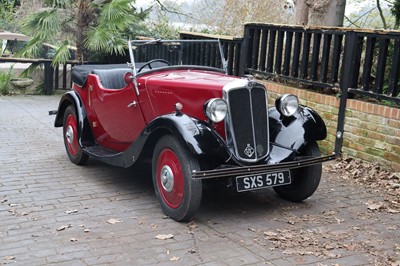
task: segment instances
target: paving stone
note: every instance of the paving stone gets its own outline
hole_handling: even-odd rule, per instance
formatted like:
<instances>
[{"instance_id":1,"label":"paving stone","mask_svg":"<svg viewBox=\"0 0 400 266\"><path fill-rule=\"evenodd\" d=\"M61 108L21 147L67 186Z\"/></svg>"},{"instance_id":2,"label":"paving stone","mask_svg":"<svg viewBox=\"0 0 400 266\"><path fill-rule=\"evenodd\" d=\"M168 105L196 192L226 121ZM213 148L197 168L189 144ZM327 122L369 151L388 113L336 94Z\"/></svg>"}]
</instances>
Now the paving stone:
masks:
<instances>
[{"instance_id":1,"label":"paving stone","mask_svg":"<svg viewBox=\"0 0 400 266\"><path fill-rule=\"evenodd\" d=\"M164 217L155 196L148 165L138 165L128 169L115 168L90 160L86 166L77 166L71 163L66 155L62 137L62 129L53 127L55 117L47 115L48 110L57 108L60 96L0 96L0 208L0 265L186 265L368 265L387 265L390 260L400 260L400 244L399 215L368 210L366 203L370 200L383 203L384 196L359 186L354 186L339 180L330 174L325 173L319 189L312 197L303 203L297 204L284 201L277 196L272 189L247 193L238 193L206 185L201 207L194 220L195 228L189 228L187 223L178 223ZM288 241L275 241L265 236L264 232L287 233ZM174 234L174 239L163 240L154 239L157 234ZM106 223L111 218L121 220L114 224ZM305 238L310 241L298 241Z\"/></svg>"}]
</instances>

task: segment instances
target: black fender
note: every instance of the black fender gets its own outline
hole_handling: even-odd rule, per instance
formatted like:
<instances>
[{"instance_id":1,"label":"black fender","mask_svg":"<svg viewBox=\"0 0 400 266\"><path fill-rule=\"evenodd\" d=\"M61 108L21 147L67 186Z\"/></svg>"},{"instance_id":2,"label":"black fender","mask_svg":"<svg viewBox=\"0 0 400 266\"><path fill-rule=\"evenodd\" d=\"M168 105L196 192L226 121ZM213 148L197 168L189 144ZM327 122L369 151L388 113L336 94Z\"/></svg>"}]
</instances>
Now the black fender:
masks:
<instances>
[{"instance_id":1,"label":"black fender","mask_svg":"<svg viewBox=\"0 0 400 266\"><path fill-rule=\"evenodd\" d=\"M79 143L81 147L88 146L92 145L94 142L87 116L85 108L78 94L74 91L69 91L64 94L60 100L54 124L55 127L63 127L63 121L64 115L66 108L70 105L74 105L76 113L79 125L78 124L78 129Z\"/></svg>"},{"instance_id":2,"label":"black fender","mask_svg":"<svg viewBox=\"0 0 400 266\"><path fill-rule=\"evenodd\" d=\"M271 147L268 164L271 164L281 162L290 158L303 148L307 143L325 139L327 135L326 125L320 115L312 109L304 106L299 106L299 112L291 117L286 117L280 114L275 107L269 108L269 122Z\"/></svg>"},{"instance_id":3,"label":"black fender","mask_svg":"<svg viewBox=\"0 0 400 266\"><path fill-rule=\"evenodd\" d=\"M147 150L153 150L154 145L161 136L166 134L170 134L176 137L179 142L183 145L195 156L199 159L205 159L210 160L218 164L228 161L230 157L231 157L223 140L216 132L205 123L199 120L192 118L185 114L180 113L174 114L175 113L161 116L156 118L149 123L137 139L124 153L125 166L128 167L134 163L141 154Z\"/></svg>"}]
</instances>

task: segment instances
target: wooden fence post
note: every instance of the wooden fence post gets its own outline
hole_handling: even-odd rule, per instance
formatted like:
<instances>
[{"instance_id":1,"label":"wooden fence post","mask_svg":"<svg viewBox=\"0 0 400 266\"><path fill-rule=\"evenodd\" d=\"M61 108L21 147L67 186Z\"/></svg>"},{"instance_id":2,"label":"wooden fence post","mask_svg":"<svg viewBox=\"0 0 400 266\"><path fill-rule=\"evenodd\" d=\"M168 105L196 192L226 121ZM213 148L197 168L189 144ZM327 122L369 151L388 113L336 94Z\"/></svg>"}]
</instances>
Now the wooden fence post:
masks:
<instances>
[{"instance_id":1,"label":"wooden fence post","mask_svg":"<svg viewBox=\"0 0 400 266\"><path fill-rule=\"evenodd\" d=\"M51 61L44 61L44 82L45 94L48 95L52 95L53 93L53 77L54 69L51 65Z\"/></svg>"},{"instance_id":2,"label":"wooden fence post","mask_svg":"<svg viewBox=\"0 0 400 266\"><path fill-rule=\"evenodd\" d=\"M244 27L244 35L241 48L240 55L239 71L238 72L239 76L243 76L245 75L245 71L248 61L247 54L248 56L249 43L250 33L250 29L246 24Z\"/></svg>"},{"instance_id":3,"label":"wooden fence post","mask_svg":"<svg viewBox=\"0 0 400 266\"><path fill-rule=\"evenodd\" d=\"M346 32L345 36L345 40L343 60L342 69L342 73L340 81L340 87L341 91L339 111L338 116L338 121L336 134L335 147L335 153L337 156L341 155L341 151L343 142L345 119L346 105L348 96L348 92L350 88L358 85L354 83L354 77L356 69L355 68L357 50L358 36L357 32Z\"/></svg>"}]
</instances>

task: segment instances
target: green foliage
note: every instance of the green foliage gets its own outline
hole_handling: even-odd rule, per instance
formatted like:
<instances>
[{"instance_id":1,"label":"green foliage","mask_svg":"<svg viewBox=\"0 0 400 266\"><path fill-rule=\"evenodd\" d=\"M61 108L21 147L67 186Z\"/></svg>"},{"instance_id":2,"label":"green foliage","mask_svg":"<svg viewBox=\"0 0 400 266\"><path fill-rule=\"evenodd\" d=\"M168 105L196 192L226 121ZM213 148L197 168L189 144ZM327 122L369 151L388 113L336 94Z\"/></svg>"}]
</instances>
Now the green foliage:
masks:
<instances>
[{"instance_id":1,"label":"green foliage","mask_svg":"<svg viewBox=\"0 0 400 266\"><path fill-rule=\"evenodd\" d=\"M19 55L26 57L33 56L37 56L39 52L39 47L45 43L49 43L55 46L55 53L53 57L53 65L57 65L63 63L72 57L71 52L73 47L76 47L75 52L75 58L79 60L85 60L95 53L101 52L119 54L124 54L128 37L131 35L135 25L148 15L148 11L143 11L137 12L132 4L136 1L128 0L102 0L98 1L88 0L46 0L45 3L50 7L42 11L27 16L22 23L22 28L24 32L33 38Z\"/></svg>"},{"instance_id":2,"label":"green foliage","mask_svg":"<svg viewBox=\"0 0 400 266\"><path fill-rule=\"evenodd\" d=\"M12 20L14 15L14 9L19 3L19 1L13 0L0 0L0 30L12 30L14 27L13 23L14 24Z\"/></svg>"},{"instance_id":3,"label":"green foliage","mask_svg":"<svg viewBox=\"0 0 400 266\"><path fill-rule=\"evenodd\" d=\"M145 36L151 37L152 38L171 39L175 39L179 38L179 29L175 27L171 24L166 16L159 16L158 20L153 22L150 26L148 31Z\"/></svg>"},{"instance_id":4,"label":"green foliage","mask_svg":"<svg viewBox=\"0 0 400 266\"><path fill-rule=\"evenodd\" d=\"M400 25L400 0L394 0L391 8L391 12L392 14L395 18L395 23L394 27L395 29L399 29Z\"/></svg>"},{"instance_id":5,"label":"green foliage","mask_svg":"<svg viewBox=\"0 0 400 266\"><path fill-rule=\"evenodd\" d=\"M21 25L21 29L25 32L32 37L30 41L27 44L17 55L23 57L39 57L43 50L43 43L57 43L57 40L60 36L60 32L62 32L62 22L60 19L61 14L59 9L50 9L37 13L33 13L28 15L23 21ZM53 58L55 63L62 62L68 59L68 57L65 53L64 49L65 49L64 41L58 44L57 50L60 50L57 57Z\"/></svg>"},{"instance_id":6,"label":"green foliage","mask_svg":"<svg viewBox=\"0 0 400 266\"><path fill-rule=\"evenodd\" d=\"M400 0L348 0L346 8L353 11L345 16L346 21L347 21L346 25L354 26L358 28L375 28L394 29L398 29L399 18L400 12ZM396 18L396 12L398 15Z\"/></svg>"},{"instance_id":7,"label":"green foliage","mask_svg":"<svg viewBox=\"0 0 400 266\"><path fill-rule=\"evenodd\" d=\"M92 51L104 51L108 53L123 54L124 55L127 37L124 33L128 28L131 23L135 23L138 19L132 9L130 5L131 0L113 0L113 1L99 5L100 13L97 20L97 25L89 29L85 41L85 47Z\"/></svg>"},{"instance_id":8,"label":"green foliage","mask_svg":"<svg viewBox=\"0 0 400 266\"><path fill-rule=\"evenodd\" d=\"M10 94L8 93L12 90L12 86L10 82L10 81L12 78L12 72L13 66L12 66L7 70L9 71L1 71L0 69L0 94L5 95Z\"/></svg>"},{"instance_id":9,"label":"green foliage","mask_svg":"<svg viewBox=\"0 0 400 266\"><path fill-rule=\"evenodd\" d=\"M58 8L65 9L69 7L73 2L73 0L45 0L44 2L46 6L52 7L54 8Z\"/></svg>"},{"instance_id":10,"label":"green foliage","mask_svg":"<svg viewBox=\"0 0 400 266\"><path fill-rule=\"evenodd\" d=\"M46 93L45 89L44 82L40 83L40 84L36 86L34 91L35 95L45 95Z\"/></svg>"}]
</instances>

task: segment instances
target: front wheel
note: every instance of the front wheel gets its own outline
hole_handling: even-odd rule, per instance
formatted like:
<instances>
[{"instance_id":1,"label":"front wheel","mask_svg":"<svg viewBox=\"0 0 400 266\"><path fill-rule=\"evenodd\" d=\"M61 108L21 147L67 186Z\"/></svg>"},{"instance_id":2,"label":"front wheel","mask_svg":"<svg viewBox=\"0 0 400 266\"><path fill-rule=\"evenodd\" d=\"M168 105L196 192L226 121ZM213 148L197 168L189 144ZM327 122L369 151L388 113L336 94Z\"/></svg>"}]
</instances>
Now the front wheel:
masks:
<instances>
[{"instance_id":1,"label":"front wheel","mask_svg":"<svg viewBox=\"0 0 400 266\"><path fill-rule=\"evenodd\" d=\"M291 170L292 183L289 185L274 187L275 192L282 198L294 202L300 202L306 199L312 195L316 190L320 182L321 177L322 173L322 163L310 166ZM315 142L308 144L302 151L299 156L306 156L319 157L321 154L317 143Z\"/></svg>"},{"instance_id":2,"label":"front wheel","mask_svg":"<svg viewBox=\"0 0 400 266\"><path fill-rule=\"evenodd\" d=\"M76 113L74 107L71 105L66 108L64 115L63 126L63 135L65 147L69 158L75 164L80 165L85 164L88 159L88 155L83 152L81 147L78 141L78 125Z\"/></svg>"},{"instance_id":3,"label":"front wheel","mask_svg":"<svg viewBox=\"0 0 400 266\"><path fill-rule=\"evenodd\" d=\"M156 145L153 155L152 164L152 174L155 193L160 203L164 213L176 221L183 221L188 220L193 217L200 205L202 194L202 181L192 179L191 175L193 170L199 170L199 165L197 159L171 135L166 135L161 138Z\"/></svg>"}]
</instances>

